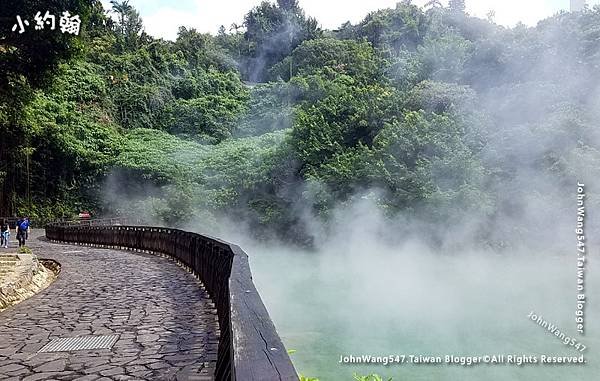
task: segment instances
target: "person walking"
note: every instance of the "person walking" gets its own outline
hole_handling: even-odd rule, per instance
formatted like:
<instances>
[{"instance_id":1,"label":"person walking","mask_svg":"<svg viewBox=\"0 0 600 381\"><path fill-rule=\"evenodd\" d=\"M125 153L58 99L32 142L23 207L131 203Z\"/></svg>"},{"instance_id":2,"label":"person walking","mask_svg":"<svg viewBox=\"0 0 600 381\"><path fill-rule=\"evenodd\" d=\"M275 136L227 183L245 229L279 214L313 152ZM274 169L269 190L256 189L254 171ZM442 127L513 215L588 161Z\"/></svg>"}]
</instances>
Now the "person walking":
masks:
<instances>
[{"instance_id":1,"label":"person walking","mask_svg":"<svg viewBox=\"0 0 600 381\"><path fill-rule=\"evenodd\" d=\"M0 224L0 246L3 246L4 248L8 248L10 237L10 229L8 221L7 222L4 218Z\"/></svg>"},{"instance_id":2,"label":"person walking","mask_svg":"<svg viewBox=\"0 0 600 381\"><path fill-rule=\"evenodd\" d=\"M17 221L17 227L16 225L17 235L17 239L19 242L19 247L25 246L26 240L28 237L28 232L30 224L28 218L22 218Z\"/></svg>"}]
</instances>

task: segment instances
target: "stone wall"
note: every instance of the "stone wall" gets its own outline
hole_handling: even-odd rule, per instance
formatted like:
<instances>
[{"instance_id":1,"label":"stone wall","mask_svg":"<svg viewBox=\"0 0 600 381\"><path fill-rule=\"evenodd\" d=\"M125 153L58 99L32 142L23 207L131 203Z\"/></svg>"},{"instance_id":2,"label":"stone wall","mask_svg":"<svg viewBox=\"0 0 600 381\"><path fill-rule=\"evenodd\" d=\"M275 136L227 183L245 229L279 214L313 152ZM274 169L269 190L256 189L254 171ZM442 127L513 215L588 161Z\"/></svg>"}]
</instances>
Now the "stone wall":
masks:
<instances>
[{"instance_id":1,"label":"stone wall","mask_svg":"<svg viewBox=\"0 0 600 381\"><path fill-rule=\"evenodd\" d=\"M39 261L35 255L27 254L2 254L0 257L0 311L5 309L34 295L47 287L55 279L60 265L52 263L53 269L49 270Z\"/></svg>"}]
</instances>

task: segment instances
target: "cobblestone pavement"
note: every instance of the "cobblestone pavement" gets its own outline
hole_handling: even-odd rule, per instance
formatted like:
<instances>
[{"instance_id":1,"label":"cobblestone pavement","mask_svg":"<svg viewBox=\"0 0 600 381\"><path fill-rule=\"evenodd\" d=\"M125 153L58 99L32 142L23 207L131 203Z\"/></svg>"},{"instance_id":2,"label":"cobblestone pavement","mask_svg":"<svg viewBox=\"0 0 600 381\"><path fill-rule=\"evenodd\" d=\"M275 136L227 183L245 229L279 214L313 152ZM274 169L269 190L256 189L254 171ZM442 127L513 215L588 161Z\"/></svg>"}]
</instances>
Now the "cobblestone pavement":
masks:
<instances>
[{"instance_id":1,"label":"cobblestone pavement","mask_svg":"<svg viewBox=\"0 0 600 381\"><path fill-rule=\"evenodd\" d=\"M52 244L34 236L44 232L36 232L27 243L39 257L54 259L62 264L62 270L56 281L45 290L29 299L0 313L0 380L212 380L216 361L218 342L218 324L215 310L208 296L196 279L172 261L161 257L124 251L90 248L83 246ZM118 334L120 338L111 349L47 353L37 353L43 346L55 338Z\"/></svg>"}]
</instances>

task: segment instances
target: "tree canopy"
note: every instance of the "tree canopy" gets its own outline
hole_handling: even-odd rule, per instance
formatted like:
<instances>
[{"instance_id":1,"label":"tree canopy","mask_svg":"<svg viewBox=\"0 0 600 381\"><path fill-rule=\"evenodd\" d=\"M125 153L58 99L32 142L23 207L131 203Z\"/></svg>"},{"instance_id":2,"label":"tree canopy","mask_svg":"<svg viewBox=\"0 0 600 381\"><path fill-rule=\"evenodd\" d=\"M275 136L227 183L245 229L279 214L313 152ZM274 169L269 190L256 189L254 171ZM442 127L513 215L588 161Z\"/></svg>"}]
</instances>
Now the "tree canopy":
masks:
<instances>
[{"instance_id":1,"label":"tree canopy","mask_svg":"<svg viewBox=\"0 0 600 381\"><path fill-rule=\"evenodd\" d=\"M225 215L247 222L256 234L274 234L304 243L310 242L309 219L328 220L335 209L367 196L389 216L417 216L427 222L450 225L464 217L478 220L478 229L502 235L493 222L514 218L529 199L524 183L561 184L543 196L556 202L575 177L598 178L599 147L598 116L600 8L557 14L532 27L507 28L465 13L465 1L451 1L447 7L433 3L423 9L405 0L392 8L372 12L356 24L346 23L332 31L321 30L316 20L306 15L296 0L266 1L248 11L242 23L222 28L216 36L182 26L175 41L160 40L145 34L143 20L128 1L113 1L111 10L103 10L100 1L46 1L51 12L67 9L82 16L82 31L79 37L52 32L15 34L5 22L0 30L0 159L0 214L29 214L42 220L67 215L84 208L99 214L129 213L172 225L182 225L195 215L210 223ZM5 1L0 4L1 14L32 14L37 1Z\"/></svg>"}]
</instances>

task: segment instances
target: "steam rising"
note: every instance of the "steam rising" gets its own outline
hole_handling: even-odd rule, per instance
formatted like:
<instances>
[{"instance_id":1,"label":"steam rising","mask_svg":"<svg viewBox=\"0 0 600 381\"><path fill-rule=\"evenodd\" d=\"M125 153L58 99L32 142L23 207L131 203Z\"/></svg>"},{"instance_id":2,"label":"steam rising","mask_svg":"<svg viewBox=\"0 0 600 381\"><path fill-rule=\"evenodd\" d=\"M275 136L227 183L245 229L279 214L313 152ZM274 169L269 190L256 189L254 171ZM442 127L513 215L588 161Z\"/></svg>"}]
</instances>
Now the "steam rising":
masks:
<instances>
[{"instance_id":1,"label":"steam rising","mask_svg":"<svg viewBox=\"0 0 600 381\"><path fill-rule=\"evenodd\" d=\"M298 369L304 374L318 376L325 380L350 379L353 372L365 374L375 372L395 380L509 380L587 379L598 370L596 348L600 341L600 325L595 317L600 313L600 306L592 303L587 308L587 334L580 339L590 348L586 354L589 364L581 368L540 366L529 367L481 366L470 368L446 366L355 366L338 364L340 355L385 355L393 354L477 356L491 354L534 355L574 355L579 353L563 345L526 317L533 310L575 337L575 254L573 229L562 232L570 251L548 246L544 249L534 250L526 246L498 251L473 244L471 248L456 251L433 249L418 228L408 235L373 212L376 208L367 201L344 211L339 211L335 230L316 252L253 241L242 243L250 256L255 281L287 347L298 350L293 358ZM599 264L592 261L587 272L587 290L600 290L598 276ZM448 247L452 235L446 237ZM594 250L589 257L594 257L598 251Z\"/></svg>"}]
</instances>

